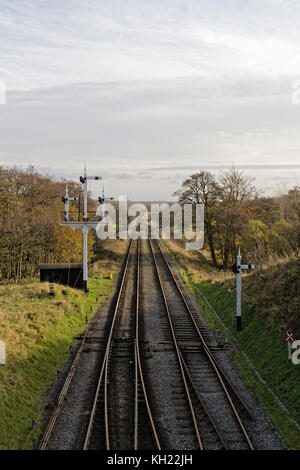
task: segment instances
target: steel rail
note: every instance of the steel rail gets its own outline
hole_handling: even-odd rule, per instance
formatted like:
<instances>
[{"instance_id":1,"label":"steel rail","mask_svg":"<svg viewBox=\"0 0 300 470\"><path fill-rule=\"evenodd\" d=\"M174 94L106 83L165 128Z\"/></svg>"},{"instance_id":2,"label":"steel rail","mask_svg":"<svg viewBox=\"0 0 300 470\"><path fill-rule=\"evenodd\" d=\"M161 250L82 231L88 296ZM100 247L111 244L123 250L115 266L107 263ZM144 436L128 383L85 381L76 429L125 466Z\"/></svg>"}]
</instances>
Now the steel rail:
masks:
<instances>
[{"instance_id":1,"label":"steel rail","mask_svg":"<svg viewBox=\"0 0 300 470\"><path fill-rule=\"evenodd\" d=\"M132 244L132 239L131 239L127 254L118 294L115 306L111 325L104 357L95 394L95 396L91 413L88 428L86 434L83 450L88 450L92 434L93 426L95 418L97 407L97 403L101 386L103 385L103 376L104 378L104 406L105 424L105 428L106 450L110 449L109 431L108 418L108 403L107 394L108 372L108 357L115 323L125 280L131 254Z\"/></svg>"},{"instance_id":2,"label":"steel rail","mask_svg":"<svg viewBox=\"0 0 300 470\"><path fill-rule=\"evenodd\" d=\"M169 324L171 331L173 341L176 352L179 365L184 385L186 396L188 401L193 423L199 447L200 450L204 450L203 444L201 438L197 422L196 416L191 397L186 377L184 370L181 353L178 345L170 311L165 292L161 276L156 259L152 244L151 238L149 238L149 242L152 255L157 275L157 277L164 302L165 309L168 317Z\"/></svg>"},{"instance_id":3,"label":"steel rail","mask_svg":"<svg viewBox=\"0 0 300 470\"><path fill-rule=\"evenodd\" d=\"M211 364L214 369L217 376L225 394L233 412L245 438L250 450L255 450L242 421L236 408L232 400L221 376L220 368L217 364L216 359L212 355L201 333L185 297L167 261L158 241L156 239L156 244L163 259L166 265L174 283L183 301L187 311L194 325L205 352ZM227 380L230 384L232 389L243 404L245 403L241 400L230 381L228 377ZM153 255L153 259L155 259L151 238L149 238L151 249ZM158 270L156 260L155 262L156 269L158 273ZM172 336L173 334L173 328L172 330ZM244 405L247 410L248 408Z\"/></svg>"},{"instance_id":4,"label":"steel rail","mask_svg":"<svg viewBox=\"0 0 300 470\"><path fill-rule=\"evenodd\" d=\"M224 379L225 379L228 384L230 388L245 410L252 420L253 416L250 410L246 404L243 400L239 395L235 389L229 378L225 372L212 354L195 320L192 312L185 297L179 284L171 269L169 264L158 241L156 239L156 243L162 256L170 274L183 301L188 312L192 320L198 335L204 348L206 353L210 356L210 360L214 362L215 365Z\"/></svg>"},{"instance_id":5,"label":"steel rail","mask_svg":"<svg viewBox=\"0 0 300 470\"><path fill-rule=\"evenodd\" d=\"M90 325L87 325L86 329L79 348L73 361L71 366L58 398L57 404L54 408L48 421L46 428L40 441L38 446L38 450L45 450L49 441L57 419L61 410L66 395L74 375L82 353L89 330Z\"/></svg>"},{"instance_id":6,"label":"steel rail","mask_svg":"<svg viewBox=\"0 0 300 470\"><path fill-rule=\"evenodd\" d=\"M204 403L197 387L188 369L187 365L184 360L181 353L181 357L184 368L186 372L186 374L191 384L191 386L195 394L200 405L203 409L211 424L213 428L221 442L225 450L229 449L228 448L227 444L225 442L223 437L213 419L209 411Z\"/></svg>"},{"instance_id":7,"label":"steel rail","mask_svg":"<svg viewBox=\"0 0 300 470\"><path fill-rule=\"evenodd\" d=\"M136 290L136 304L135 327L136 325L135 334L135 361L136 359L135 368L135 419L134 442L134 450L138 450L138 379L140 379L141 384L148 415L157 449L161 451L161 447L150 407L144 380L142 367L140 355L139 338L139 327L140 305L140 261L141 241L139 238L138 243L137 259Z\"/></svg>"},{"instance_id":8,"label":"steel rail","mask_svg":"<svg viewBox=\"0 0 300 470\"><path fill-rule=\"evenodd\" d=\"M138 403L138 384L139 376L138 369L137 352L136 341L134 344L134 353L135 373L135 409L134 414L135 412L134 419L134 450L138 450L138 418L139 414Z\"/></svg>"},{"instance_id":9,"label":"steel rail","mask_svg":"<svg viewBox=\"0 0 300 470\"><path fill-rule=\"evenodd\" d=\"M104 386L104 422L106 450L110 450L110 442L109 411L108 394L109 372L109 363L108 359L109 355L118 312L121 298L124 290L124 285L127 274L133 243L131 239L128 251L117 299L115 305L104 357L97 386L92 410L84 444L84 450L88 450L92 435L94 422L96 414L98 399L101 387ZM140 304L140 240L138 240L137 251L136 281L135 286L135 296L136 300L135 309L135 324L134 355L135 389L134 404L134 440L133 444L134 450L138 450L138 436L139 432L138 425L139 412L138 399L138 384L140 380L144 399L156 446L158 450L162 450L151 411L145 385L140 354L139 341L139 326Z\"/></svg>"}]
</instances>

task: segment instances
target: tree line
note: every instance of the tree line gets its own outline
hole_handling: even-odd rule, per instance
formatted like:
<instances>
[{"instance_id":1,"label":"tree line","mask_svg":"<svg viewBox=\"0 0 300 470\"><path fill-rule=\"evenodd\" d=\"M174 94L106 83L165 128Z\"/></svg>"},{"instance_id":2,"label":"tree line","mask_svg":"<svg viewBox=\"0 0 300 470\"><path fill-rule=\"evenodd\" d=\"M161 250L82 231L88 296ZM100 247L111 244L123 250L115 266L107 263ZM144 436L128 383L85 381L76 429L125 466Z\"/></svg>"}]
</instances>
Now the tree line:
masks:
<instances>
[{"instance_id":1,"label":"tree line","mask_svg":"<svg viewBox=\"0 0 300 470\"><path fill-rule=\"evenodd\" d=\"M66 180L59 181L49 176L42 176L31 165L26 171L16 167L0 167L0 280L18 280L24 277L32 277L36 275L40 264L45 263L82 261L82 235L80 230L73 231L70 227L60 227L59 223L64 206L61 199L65 192ZM81 185L68 180L69 195L78 195ZM90 248L90 257L92 257L92 248L93 242L91 233Z\"/></svg>"},{"instance_id":2,"label":"tree line","mask_svg":"<svg viewBox=\"0 0 300 470\"><path fill-rule=\"evenodd\" d=\"M260 266L272 257L289 256L299 252L300 244L300 187L295 187L286 194L276 197L265 197L258 194L253 180L233 167L218 177L208 171L199 171L185 180L175 194L181 203L200 203L204 205L205 243L214 267L226 269L236 258L238 247L242 249L243 259ZM32 277L37 274L39 265L43 263L82 261L82 231L59 226L64 206L61 199L65 191L66 180L57 180L49 176L43 176L31 166L26 171L16 167L0 167L0 281L12 279L16 281L24 277ZM96 238L94 232L89 231L89 259L93 259ZM81 188L80 183L68 181L69 192L70 196L77 196ZM78 202L73 202L70 210L78 211ZM89 198L89 207L95 209L96 202Z\"/></svg>"},{"instance_id":3,"label":"tree line","mask_svg":"<svg viewBox=\"0 0 300 470\"><path fill-rule=\"evenodd\" d=\"M180 188L174 193L181 203L195 203L204 204L205 245L209 251L211 260L214 267L226 269L236 258L239 246L241 247L243 258L261 266L272 257L289 256L299 251L300 245L300 187L295 187L286 194L275 197L265 197L259 194L254 184L254 180L235 168L225 171L218 177L208 171L201 171L194 174L184 180Z\"/></svg>"}]
</instances>

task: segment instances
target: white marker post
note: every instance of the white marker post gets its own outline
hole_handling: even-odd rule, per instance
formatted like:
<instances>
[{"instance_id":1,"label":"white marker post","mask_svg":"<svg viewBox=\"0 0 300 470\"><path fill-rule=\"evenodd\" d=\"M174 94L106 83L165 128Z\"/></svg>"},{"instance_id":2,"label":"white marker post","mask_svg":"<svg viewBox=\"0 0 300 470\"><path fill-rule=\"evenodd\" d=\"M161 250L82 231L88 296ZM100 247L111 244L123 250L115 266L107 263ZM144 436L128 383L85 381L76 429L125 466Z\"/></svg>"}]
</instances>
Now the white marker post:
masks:
<instances>
[{"instance_id":1,"label":"white marker post","mask_svg":"<svg viewBox=\"0 0 300 470\"><path fill-rule=\"evenodd\" d=\"M0 340L0 363L1 365L5 365L6 363L6 346L5 342Z\"/></svg>"},{"instance_id":2,"label":"white marker post","mask_svg":"<svg viewBox=\"0 0 300 470\"><path fill-rule=\"evenodd\" d=\"M242 265L241 262L241 258L240 249L239 247L237 258L237 263L232 266L231 269L236 275L236 327L237 331L241 331L242 327L242 270L246 270L255 269L255 265Z\"/></svg>"},{"instance_id":3,"label":"white marker post","mask_svg":"<svg viewBox=\"0 0 300 470\"><path fill-rule=\"evenodd\" d=\"M62 199L65 204L65 222L61 222L60 225L65 226L71 226L73 230L81 229L83 233L83 285L85 292L88 292L88 288L87 284L88 278L88 232L90 228L96 229L99 222L97 221L88 221L87 198L88 194L87 185L87 180L102 180L102 177L98 176L87 176L86 165L84 171L84 177L80 176L80 181L83 185L84 202L83 213L83 222L77 221L79 222L71 221L69 222L68 218L69 214L69 200L77 200L77 198L69 198L67 188L66 191L66 197Z\"/></svg>"}]
</instances>

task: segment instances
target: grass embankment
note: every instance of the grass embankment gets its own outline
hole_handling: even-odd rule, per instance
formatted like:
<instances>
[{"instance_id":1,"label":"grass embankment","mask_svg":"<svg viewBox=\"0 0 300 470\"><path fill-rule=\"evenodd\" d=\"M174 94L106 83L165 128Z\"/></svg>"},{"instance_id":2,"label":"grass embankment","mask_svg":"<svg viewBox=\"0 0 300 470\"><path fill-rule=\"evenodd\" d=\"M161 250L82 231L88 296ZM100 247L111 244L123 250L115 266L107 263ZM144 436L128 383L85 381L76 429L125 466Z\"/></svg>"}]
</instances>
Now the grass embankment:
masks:
<instances>
[{"instance_id":1,"label":"grass embankment","mask_svg":"<svg viewBox=\"0 0 300 470\"><path fill-rule=\"evenodd\" d=\"M229 337L229 342L233 343L234 338L240 347L248 356L261 376L288 409L292 417L300 424L300 365L293 365L292 361L288 360L287 347L284 337L286 330L290 328L296 333L296 338L300 339L300 320L299 316L300 296L298 287L300 272L300 259L280 261L277 265L270 266L268 270L243 275L243 329L240 333L235 331L235 280L233 274L221 273L212 269L202 254L185 251L180 243L168 242L168 248L173 259L180 268L182 275L190 289L197 297L208 325L215 330L217 335ZM268 415L273 426L284 436L286 444L293 449L300 449L300 434L296 427L288 420L286 415L267 388L259 379L241 352L234 348L234 358L241 372L241 376L245 382L255 393ZM225 329L200 294L204 295L227 328Z\"/></svg>"},{"instance_id":2,"label":"grass embankment","mask_svg":"<svg viewBox=\"0 0 300 470\"><path fill-rule=\"evenodd\" d=\"M6 343L6 365L0 365L0 449L30 449L40 434L46 391L55 379L58 370L68 355L70 345L79 334L84 330L86 318L91 319L97 307L111 294L113 287L113 281L107 277L109 272L116 273L125 248L125 243L117 243L113 242L109 249L105 249L106 257L93 268L94 276L89 281L90 294L64 286L55 284L55 297L49 297L49 283L30 282L19 285L10 285L0 286L0 339Z\"/></svg>"}]
</instances>

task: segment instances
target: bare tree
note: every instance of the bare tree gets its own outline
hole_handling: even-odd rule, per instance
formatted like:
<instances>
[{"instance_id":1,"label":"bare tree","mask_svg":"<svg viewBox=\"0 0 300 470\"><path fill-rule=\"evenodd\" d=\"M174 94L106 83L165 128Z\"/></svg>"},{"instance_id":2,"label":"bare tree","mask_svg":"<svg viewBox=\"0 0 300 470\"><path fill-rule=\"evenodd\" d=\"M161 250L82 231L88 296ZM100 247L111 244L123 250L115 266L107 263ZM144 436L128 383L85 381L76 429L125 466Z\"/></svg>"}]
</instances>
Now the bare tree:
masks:
<instances>
[{"instance_id":1,"label":"bare tree","mask_svg":"<svg viewBox=\"0 0 300 470\"><path fill-rule=\"evenodd\" d=\"M233 258L237 255L237 244L241 235L243 227L247 221L255 214L255 205L256 189L253 183L253 179L245 175L234 168L233 168L221 174L218 180L213 174L207 171L203 171L196 173L185 180L179 190L174 193L178 197L180 202L200 203L204 205L204 214L205 230L211 256L212 263L215 267L219 267L217 255L221 258L223 268L227 268L230 257Z\"/></svg>"},{"instance_id":2,"label":"bare tree","mask_svg":"<svg viewBox=\"0 0 300 470\"><path fill-rule=\"evenodd\" d=\"M216 210L216 229L218 237L220 251L223 267L227 268L229 262L229 258L235 259L237 254L237 245L240 239L241 233L245 224L254 214L255 205L256 189L253 183L254 179L245 175L240 171L232 167L230 170L226 171L220 176L219 181L220 198L218 206Z\"/></svg>"},{"instance_id":3,"label":"bare tree","mask_svg":"<svg viewBox=\"0 0 300 470\"><path fill-rule=\"evenodd\" d=\"M202 171L192 175L183 182L181 188L173 194L178 197L180 202L185 203L204 204L204 221L207 238L211 256L212 263L216 268L218 265L215 252L213 221L214 216L212 216L220 194L220 188L213 174L207 171Z\"/></svg>"}]
</instances>

